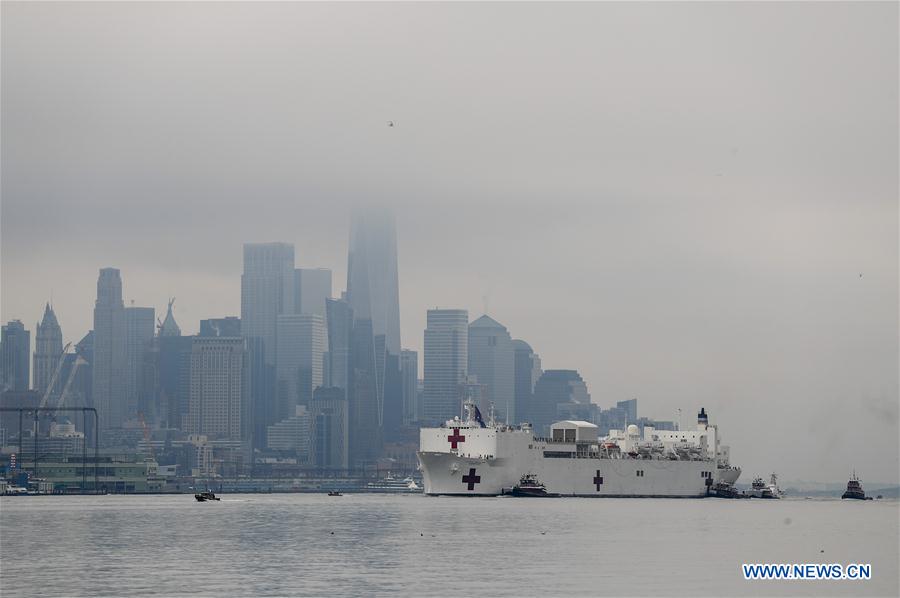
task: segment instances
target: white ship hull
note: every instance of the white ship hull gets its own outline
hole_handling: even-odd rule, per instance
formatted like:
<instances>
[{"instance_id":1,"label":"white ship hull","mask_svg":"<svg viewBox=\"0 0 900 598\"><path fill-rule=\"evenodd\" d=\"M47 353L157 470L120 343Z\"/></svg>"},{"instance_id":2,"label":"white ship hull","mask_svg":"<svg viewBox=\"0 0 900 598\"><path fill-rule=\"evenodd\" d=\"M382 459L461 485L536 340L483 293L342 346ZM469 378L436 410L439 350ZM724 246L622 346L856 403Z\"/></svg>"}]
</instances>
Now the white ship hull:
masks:
<instances>
[{"instance_id":1,"label":"white ship hull","mask_svg":"<svg viewBox=\"0 0 900 598\"><path fill-rule=\"evenodd\" d=\"M615 443L597 441L595 426L586 422L561 422L560 426L568 425L589 437L593 427L593 441L572 437L570 442L534 437L530 428L514 428L454 420L445 427L421 429L418 456L424 480L424 493L430 495L492 496L509 493L524 475L534 475L550 494L587 497L657 497L690 498L707 496L712 486L719 482L734 483L742 471L712 456L717 454L716 431L711 427L692 437L699 442L692 453L682 450L682 458L675 458L675 452L665 453L661 447L641 454L642 446L635 435ZM712 451L707 450L707 437L713 437Z\"/></svg>"},{"instance_id":2,"label":"white ship hull","mask_svg":"<svg viewBox=\"0 0 900 598\"><path fill-rule=\"evenodd\" d=\"M526 473L535 474L549 493L571 496L614 497L702 497L707 495L706 478L701 475L711 469L710 463L703 461L657 461L630 459L548 459L538 457L522 463L515 463L513 459L496 458L490 459L469 458L447 453L419 452L419 459L422 466L426 495L498 495L510 491Z\"/></svg>"}]
</instances>

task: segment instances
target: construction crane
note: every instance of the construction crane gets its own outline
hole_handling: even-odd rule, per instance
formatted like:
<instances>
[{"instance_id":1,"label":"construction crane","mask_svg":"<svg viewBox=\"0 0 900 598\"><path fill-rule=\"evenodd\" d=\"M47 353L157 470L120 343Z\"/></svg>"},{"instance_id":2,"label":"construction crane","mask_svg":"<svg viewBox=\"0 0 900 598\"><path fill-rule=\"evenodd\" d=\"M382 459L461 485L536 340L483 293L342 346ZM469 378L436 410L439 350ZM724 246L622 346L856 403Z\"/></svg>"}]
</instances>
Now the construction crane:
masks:
<instances>
[{"instance_id":1,"label":"construction crane","mask_svg":"<svg viewBox=\"0 0 900 598\"><path fill-rule=\"evenodd\" d=\"M55 417L56 413L63 405L80 366L88 362L80 356L82 355L76 355L76 359L70 371L60 395L55 406L55 410L52 415Z\"/></svg>"},{"instance_id":2,"label":"construction crane","mask_svg":"<svg viewBox=\"0 0 900 598\"><path fill-rule=\"evenodd\" d=\"M57 381L66 357L68 351L72 344L70 341L64 347L57 365L42 398L39 406L41 409L45 408L51 393Z\"/></svg>"}]
</instances>

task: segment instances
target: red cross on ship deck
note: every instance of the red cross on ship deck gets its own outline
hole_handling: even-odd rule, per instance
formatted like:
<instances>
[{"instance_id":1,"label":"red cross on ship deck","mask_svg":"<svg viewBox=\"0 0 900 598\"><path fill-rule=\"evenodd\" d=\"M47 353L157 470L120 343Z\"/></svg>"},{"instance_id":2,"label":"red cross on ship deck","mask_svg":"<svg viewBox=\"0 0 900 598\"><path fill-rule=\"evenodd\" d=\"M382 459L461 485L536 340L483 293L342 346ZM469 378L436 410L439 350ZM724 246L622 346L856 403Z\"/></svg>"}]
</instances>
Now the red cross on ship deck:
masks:
<instances>
[{"instance_id":1,"label":"red cross on ship deck","mask_svg":"<svg viewBox=\"0 0 900 598\"><path fill-rule=\"evenodd\" d=\"M482 476L475 475L476 469L470 467L468 475L464 475L461 482L468 485L468 490L470 491L474 490L476 484L480 482Z\"/></svg>"},{"instance_id":2,"label":"red cross on ship deck","mask_svg":"<svg viewBox=\"0 0 900 598\"><path fill-rule=\"evenodd\" d=\"M458 449L458 443L464 442L466 437L459 434L459 428L453 428L453 434L446 437L451 444L451 449Z\"/></svg>"},{"instance_id":3,"label":"red cross on ship deck","mask_svg":"<svg viewBox=\"0 0 900 598\"><path fill-rule=\"evenodd\" d=\"M596 470L596 473L594 478L593 479L593 483L595 484L597 492L598 491L600 491L600 487L603 483L603 478L601 474L600 470Z\"/></svg>"}]
</instances>

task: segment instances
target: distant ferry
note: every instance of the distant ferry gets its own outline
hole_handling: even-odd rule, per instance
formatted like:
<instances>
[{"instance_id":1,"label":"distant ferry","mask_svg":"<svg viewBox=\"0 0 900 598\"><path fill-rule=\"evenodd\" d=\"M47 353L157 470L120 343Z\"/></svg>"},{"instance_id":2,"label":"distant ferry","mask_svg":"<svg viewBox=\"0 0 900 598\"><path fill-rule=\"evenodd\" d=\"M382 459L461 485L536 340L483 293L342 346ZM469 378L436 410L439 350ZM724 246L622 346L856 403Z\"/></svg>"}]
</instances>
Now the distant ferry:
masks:
<instances>
[{"instance_id":1,"label":"distant ferry","mask_svg":"<svg viewBox=\"0 0 900 598\"><path fill-rule=\"evenodd\" d=\"M536 437L530 425L512 426L484 421L474 401L465 401L466 421L456 417L439 428L421 428L420 433L420 449L417 453L424 479L424 493L430 495L490 495L511 494L516 486L521 493L521 480L538 480L548 495L599 497L701 497L709 495L713 486L719 483L734 484L742 470L729 464L729 447L721 445L717 427L709 424L705 409L700 410L696 431L662 431L645 425L642 437L637 426L632 424L624 430L611 430L608 436L599 439L597 425L583 421L561 421L551 425L551 438Z\"/></svg>"},{"instance_id":2,"label":"distant ferry","mask_svg":"<svg viewBox=\"0 0 900 598\"><path fill-rule=\"evenodd\" d=\"M411 476L403 479L394 478L389 472L386 477L377 481L367 483L365 488L367 492L398 493L421 493L422 489Z\"/></svg>"}]
</instances>

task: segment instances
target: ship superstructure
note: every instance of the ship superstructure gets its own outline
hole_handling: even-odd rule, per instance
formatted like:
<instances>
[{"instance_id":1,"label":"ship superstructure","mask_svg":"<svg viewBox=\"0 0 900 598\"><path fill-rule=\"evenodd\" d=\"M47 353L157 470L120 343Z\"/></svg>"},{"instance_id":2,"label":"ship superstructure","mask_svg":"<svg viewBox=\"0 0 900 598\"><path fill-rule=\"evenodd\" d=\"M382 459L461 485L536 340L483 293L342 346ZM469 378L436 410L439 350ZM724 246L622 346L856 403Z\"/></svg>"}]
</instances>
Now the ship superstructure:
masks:
<instances>
[{"instance_id":1,"label":"ship superstructure","mask_svg":"<svg viewBox=\"0 0 900 598\"><path fill-rule=\"evenodd\" d=\"M551 425L551 437L537 437L529 425L511 426L490 421L485 424L474 402L466 401L467 418L456 417L437 428L420 429L420 449L417 453L423 474L425 494L434 495L498 495L510 491L525 476L536 476L550 493L568 496L626 497L703 497L718 482L733 484L742 472L729 464L729 447L721 445L717 427L709 424L705 409L700 411L696 430L664 431L645 425L642 435L636 425L628 425L625 430L611 430L607 437L599 438L597 425L584 421L561 421Z\"/></svg>"}]
</instances>

